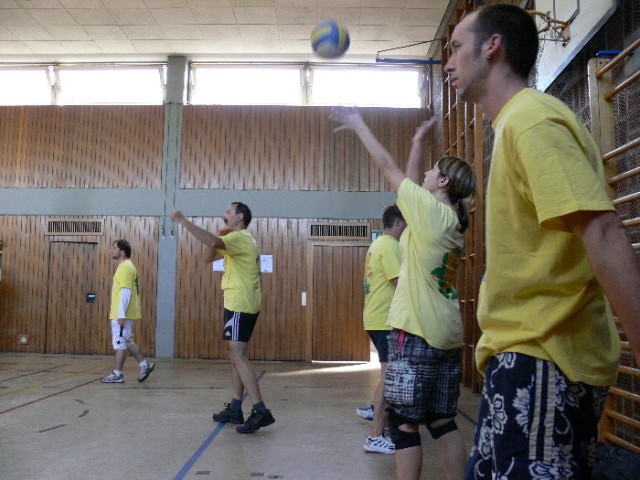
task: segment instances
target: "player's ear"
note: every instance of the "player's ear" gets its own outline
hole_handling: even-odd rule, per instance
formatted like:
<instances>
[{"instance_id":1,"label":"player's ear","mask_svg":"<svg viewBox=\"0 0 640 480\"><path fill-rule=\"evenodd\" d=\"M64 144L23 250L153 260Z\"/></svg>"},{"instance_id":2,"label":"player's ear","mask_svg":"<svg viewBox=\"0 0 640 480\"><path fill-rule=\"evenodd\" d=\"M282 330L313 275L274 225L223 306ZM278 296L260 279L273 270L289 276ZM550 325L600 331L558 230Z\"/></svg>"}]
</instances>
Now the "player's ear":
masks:
<instances>
[{"instance_id":1,"label":"player's ear","mask_svg":"<svg viewBox=\"0 0 640 480\"><path fill-rule=\"evenodd\" d=\"M486 55L486 58L490 58L494 56L500 48L504 48L503 36L497 33L493 33L484 43L482 52Z\"/></svg>"}]
</instances>

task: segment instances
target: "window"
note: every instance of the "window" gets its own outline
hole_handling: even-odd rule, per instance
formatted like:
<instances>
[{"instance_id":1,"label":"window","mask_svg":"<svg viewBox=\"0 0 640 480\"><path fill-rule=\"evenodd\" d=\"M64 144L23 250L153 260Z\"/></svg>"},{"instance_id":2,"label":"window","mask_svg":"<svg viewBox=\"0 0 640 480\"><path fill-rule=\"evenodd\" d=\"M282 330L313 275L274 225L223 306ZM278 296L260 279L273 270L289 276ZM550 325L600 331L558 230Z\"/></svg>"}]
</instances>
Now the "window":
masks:
<instances>
[{"instance_id":1,"label":"window","mask_svg":"<svg viewBox=\"0 0 640 480\"><path fill-rule=\"evenodd\" d=\"M160 66L153 67L89 68L59 68L57 72L58 80L56 105L108 104L162 104L164 96L164 67Z\"/></svg>"},{"instance_id":2,"label":"window","mask_svg":"<svg viewBox=\"0 0 640 480\"><path fill-rule=\"evenodd\" d=\"M417 68L401 68L366 66L330 66L325 67L311 67L311 105L349 105L419 108L423 105L420 92L421 78L421 70Z\"/></svg>"},{"instance_id":3,"label":"window","mask_svg":"<svg viewBox=\"0 0 640 480\"><path fill-rule=\"evenodd\" d=\"M423 67L410 65L342 64L337 65L298 63L279 64L273 63L248 64L192 63L187 96L190 104L251 105L343 105L422 108L426 90L424 83L428 78ZM129 104L159 105L163 103L167 78L166 64L99 64L0 66L0 105L54 105Z\"/></svg>"},{"instance_id":4,"label":"window","mask_svg":"<svg viewBox=\"0 0 640 480\"><path fill-rule=\"evenodd\" d=\"M47 105L51 104L52 89L48 74L50 70L45 66L43 67L26 67L4 69L0 69L0 99L0 105Z\"/></svg>"},{"instance_id":5,"label":"window","mask_svg":"<svg viewBox=\"0 0 640 480\"><path fill-rule=\"evenodd\" d=\"M302 73L302 65L291 66L261 65L244 66L240 65L210 66L193 66L191 72L192 76L191 81L190 104L258 105L263 104L298 105L302 103L301 85Z\"/></svg>"}]
</instances>

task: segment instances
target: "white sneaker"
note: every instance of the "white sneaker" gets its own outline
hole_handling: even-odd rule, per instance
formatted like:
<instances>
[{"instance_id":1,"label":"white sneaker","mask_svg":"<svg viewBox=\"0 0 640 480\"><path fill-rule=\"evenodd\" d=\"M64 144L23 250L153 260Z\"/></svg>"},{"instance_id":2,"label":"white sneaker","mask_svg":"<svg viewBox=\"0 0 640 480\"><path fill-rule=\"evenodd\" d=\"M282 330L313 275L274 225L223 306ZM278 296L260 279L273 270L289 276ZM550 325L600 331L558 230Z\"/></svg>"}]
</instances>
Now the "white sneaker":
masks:
<instances>
[{"instance_id":1,"label":"white sneaker","mask_svg":"<svg viewBox=\"0 0 640 480\"><path fill-rule=\"evenodd\" d=\"M114 372L111 373L111 374L105 377L100 381L103 383L124 383L124 377L122 374L118 375Z\"/></svg>"},{"instance_id":2,"label":"white sneaker","mask_svg":"<svg viewBox=\"0 0 640 480\"><path fill-rule=\"evenodd\" d=\"M148 362L146 366L141 368L139 377L138 378L138 382L143 382L149 375L153 370L155 367L155 363Z\"/></svg>"},{"instance_id":3,"label":"white sneaker","mask_svg":"<svg viewBox=\"0 0 640 480\"><path fill-rule=\"evenodd\" d=\"M356 408L356 414L363 419L368 421L372 421L373 419L373 412L374 408L373 403L368 407L362 407Z\"/></svg>"},{"instance_id":4,"label":"white sneaker","mask_svg":"<svg viewBox=\"0 0 640 480\"><path fill-rule=\"evenodd\" d=\"M391 454L395 454L395 446L391 439L383 435L374 437L368 436L367 437L364 444L364 450L374 453Z\"/></svg>"}]
</instances>

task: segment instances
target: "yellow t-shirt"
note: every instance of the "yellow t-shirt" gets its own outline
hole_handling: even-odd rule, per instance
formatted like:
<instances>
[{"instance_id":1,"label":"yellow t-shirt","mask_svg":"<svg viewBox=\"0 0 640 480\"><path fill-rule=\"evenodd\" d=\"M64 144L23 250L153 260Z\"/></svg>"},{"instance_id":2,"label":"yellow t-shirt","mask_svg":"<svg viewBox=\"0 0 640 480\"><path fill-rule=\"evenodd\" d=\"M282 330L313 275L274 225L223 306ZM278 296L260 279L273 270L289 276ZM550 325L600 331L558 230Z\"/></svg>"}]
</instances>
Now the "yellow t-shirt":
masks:
<instances>
[{"instance_id":1,"label":"yellow t-shirt","mask_svg":"<svg viewBox=\"0 0 640 480\"><path fill-rule=\"evenodd\" d=\"M255 239L247 229L231 232L222 238L226 248L218 250L224 257L224 273L222 277L221 285L224 295L224 308L231 311L247 313L259 313L262 299L260 276L260 257Z\"/></svg>"},{"instance_id":2,"label":"yellow t-shirt","mask_svg":"<svg viewBox=\"0 0 640 480\"><path fill-rule=\"evenodd\" d=\"M119 312L121 301L121 289L126 288L131 290L131 294L128 306L125 315L126 319L141 319L141 309L139 293L139 286L137 270L131 260L127 259L119 264L114 275L113 280L110 311L109 318L115 320L119 318Z\"/></svg>"},{"instance_id":3,"label":"yellow t-shirt","mask_svg":"<svg viewBox=\"0 0 640 480\"><path fill-rule=\"evenodd\" d=\"M391 304L388 323L391 327L401 329L425 339L430 345L442 350L448 350L461 347L463 343L462 322L457 293L453 286L456 271L462 254L463 236L459 231L459 222L456 212L450 207L437 200L430 192L408 179L403 179L398 192L398 205L408 226L400 237L401 268L397 287Z\"/></svg>"},{"instance_id":4,"label":"yellow t-shirt","mask_svg":"<svg viewBox=\"0 0 640 480\"><path fill-rule=\"evenodd\" d=\"M363 321L365 330L391 330L387 323L390 305L395 289L394 280L398 277L400 269L400 253L398 240L391 235L385 234L375 240L368 249L365 261L365 273L363 282L364 292L364 298Z\"/></svg>"},{"instance_id":5,"label":"yellow t-shirt","mask_svg":"<svg viewBox=\"0 0 640 480\"><path fill-rule=\"evenodd\" d=\"M490 357L499 352L517 352L554 362L573 381L580 381L597 386L610 385L615 381L620 350L620 344L606 299L593 274L580 238L570 233L559 217L577 211L601 211L614 210L605 187L602 159L597 145L587 130L563 103L550 96L529 88L516 94L503 108L493 123L496 135L488 185L486 207L486 271L481 285L477 315L482 334L476 349L476 362L482 373Z\"/></svg>"}]
</instances>

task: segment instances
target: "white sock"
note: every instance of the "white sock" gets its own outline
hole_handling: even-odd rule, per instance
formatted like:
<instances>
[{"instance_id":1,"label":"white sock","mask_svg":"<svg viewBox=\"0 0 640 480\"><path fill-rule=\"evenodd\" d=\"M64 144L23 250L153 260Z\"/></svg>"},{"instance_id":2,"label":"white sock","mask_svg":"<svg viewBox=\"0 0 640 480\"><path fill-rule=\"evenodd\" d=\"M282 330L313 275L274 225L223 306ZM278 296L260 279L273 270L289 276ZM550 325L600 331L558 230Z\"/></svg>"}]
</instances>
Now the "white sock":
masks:
<instances>
[{"instance_id":1,"label":"white sock","mask_svg":"<svg viewBox=\"0 0 640 480\"><path fill-rule=\"evenodd\" d=\"M145 368L148 364L147 360L145 358L144 360L139 363L141 364L139 364L141 368Z\"/></svg>"},{"instance_id":2,"label":"white sock","mask_svg":"<svg viewBox=\"0 0 640 480\"><path fill-rule=\"evenodd\" d=\"M117 376L121 376L123 373L123 371L118 370L114 370L114 372Z\"/></svg>"}]
</instances>

